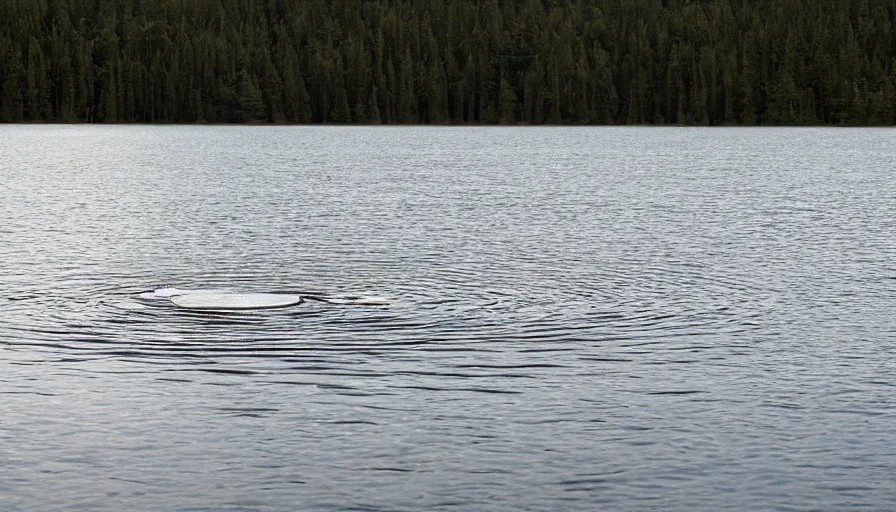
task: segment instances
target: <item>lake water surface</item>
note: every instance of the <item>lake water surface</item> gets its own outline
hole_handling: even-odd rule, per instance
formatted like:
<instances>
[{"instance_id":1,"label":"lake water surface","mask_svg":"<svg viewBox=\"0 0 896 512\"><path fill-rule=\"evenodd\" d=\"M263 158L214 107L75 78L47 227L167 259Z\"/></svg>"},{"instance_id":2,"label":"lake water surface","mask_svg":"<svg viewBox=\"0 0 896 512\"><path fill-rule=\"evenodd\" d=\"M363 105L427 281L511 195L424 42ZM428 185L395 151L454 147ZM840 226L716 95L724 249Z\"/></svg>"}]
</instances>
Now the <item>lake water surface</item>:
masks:
<instances>
[{"instance_id":1,"label":"lake water surface","mask_svg":"<svg viewBox=\"0 0 896 512\"><path fill-rule=\"evenodd\" d=\"M838 129L0 126L0 508L5 511L174 510L556 511L575 510L895 510L896 492L896 129ZM140 303L134 294L162 284L255 291L296 291L389 296L390 306L350 306L308 301L294 308L234 314L199 313Z\"/></svg>"}]
</instances>

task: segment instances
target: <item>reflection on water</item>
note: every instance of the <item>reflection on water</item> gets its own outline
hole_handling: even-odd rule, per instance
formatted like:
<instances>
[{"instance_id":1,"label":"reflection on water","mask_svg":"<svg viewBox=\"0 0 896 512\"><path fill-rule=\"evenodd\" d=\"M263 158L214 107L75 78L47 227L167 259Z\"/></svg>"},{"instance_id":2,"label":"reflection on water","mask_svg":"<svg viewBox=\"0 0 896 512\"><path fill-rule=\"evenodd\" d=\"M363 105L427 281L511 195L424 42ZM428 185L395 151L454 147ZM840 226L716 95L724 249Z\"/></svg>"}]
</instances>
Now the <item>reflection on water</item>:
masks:
<instances>
[{"instance_id":1,"label":"reflection on water","mask_svg":"<svg viewBox=\"0 0 896 512\"><path fill-rule=\"evenodd\" d=\"M893 509L896 423L896 237L892 227L896 131L882 129L405 128L0 126L0 490L9 510L287 510L595 510ZM336 297L386 296L388 307L307 300L292 308L241 312L199 312L140 301L138 293L163 285Z\"/></svg>"}]
</instances>

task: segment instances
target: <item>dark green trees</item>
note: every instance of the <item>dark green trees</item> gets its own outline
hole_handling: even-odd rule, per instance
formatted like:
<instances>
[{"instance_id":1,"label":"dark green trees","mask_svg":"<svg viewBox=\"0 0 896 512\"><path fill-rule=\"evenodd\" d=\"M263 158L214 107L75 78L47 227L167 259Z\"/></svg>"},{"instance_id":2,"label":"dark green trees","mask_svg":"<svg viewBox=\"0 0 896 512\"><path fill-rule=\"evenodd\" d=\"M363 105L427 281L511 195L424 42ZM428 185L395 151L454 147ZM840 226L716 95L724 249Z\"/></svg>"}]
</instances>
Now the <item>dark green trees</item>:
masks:
<instances>
[{"instance_id":1,"label":"dark green trees","mask_svg":"<svg viewBox=\"0 0 896 512\"><path fill-rule=\"evenodd\" d=\"M896 0L754 0L379 0L0 0L0 121L115 122L470 123L797 124L896 124Z\"/></svg>"}]
</instances>

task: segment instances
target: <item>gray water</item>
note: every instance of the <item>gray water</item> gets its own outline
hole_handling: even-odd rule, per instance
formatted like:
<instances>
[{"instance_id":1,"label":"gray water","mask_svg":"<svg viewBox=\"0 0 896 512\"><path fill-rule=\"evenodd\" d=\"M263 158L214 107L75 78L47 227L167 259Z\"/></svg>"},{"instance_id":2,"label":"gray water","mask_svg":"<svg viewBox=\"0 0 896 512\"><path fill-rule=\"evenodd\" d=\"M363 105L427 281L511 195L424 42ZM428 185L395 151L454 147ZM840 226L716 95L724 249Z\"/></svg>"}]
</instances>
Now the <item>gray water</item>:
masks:
<instances>
[{"instance_id":1,"label":"gray water","mask_svg":"<svg viewBox=\"0 0 896 512\"><path fill-rule=\"evenodd\" d=\"M567 510L895 510L896 492L896 129L474 128L0 126L0 508L5 511L170 510L562 511ZM309 301L290 309L240 313L200 313L141 303L134 294L158 285L387 296L391 306L342 306Z\"/></svg>"}]
</instances>

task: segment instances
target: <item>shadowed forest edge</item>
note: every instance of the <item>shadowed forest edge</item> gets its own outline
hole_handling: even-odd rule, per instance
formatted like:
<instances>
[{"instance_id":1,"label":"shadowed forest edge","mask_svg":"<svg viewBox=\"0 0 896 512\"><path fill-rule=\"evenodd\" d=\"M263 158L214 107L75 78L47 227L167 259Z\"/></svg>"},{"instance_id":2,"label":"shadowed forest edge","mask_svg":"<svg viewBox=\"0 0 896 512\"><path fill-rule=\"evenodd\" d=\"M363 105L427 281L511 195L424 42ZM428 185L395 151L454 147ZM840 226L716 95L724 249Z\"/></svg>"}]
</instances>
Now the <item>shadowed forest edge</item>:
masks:
<instances>
[{"instance_id":1,"label":"shadowed forest edge","mask_svg":"<svg viewBox=\"0 0 896 512\"><path fill-rule=\"evenodd\" d=\"M567 0L302 0L0 0L0 121L106 122L443 123L722 124L893 124L896 120L896 0Z\"/></svg>"}]
</instances>

